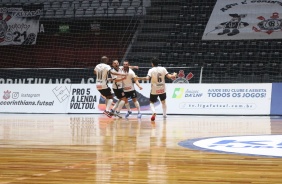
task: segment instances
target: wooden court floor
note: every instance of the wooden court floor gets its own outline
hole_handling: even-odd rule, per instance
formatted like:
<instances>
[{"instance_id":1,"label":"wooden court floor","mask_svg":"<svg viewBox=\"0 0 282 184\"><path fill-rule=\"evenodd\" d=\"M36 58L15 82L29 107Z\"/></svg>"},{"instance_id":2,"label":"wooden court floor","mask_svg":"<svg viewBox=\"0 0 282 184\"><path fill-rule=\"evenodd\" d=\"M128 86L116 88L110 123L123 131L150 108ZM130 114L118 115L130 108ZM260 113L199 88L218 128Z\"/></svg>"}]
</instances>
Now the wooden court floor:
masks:
<instances>
[{"instance_id":1,"label":"wooden court floor","mask_svg":"<svg viewBox=\"0 0 282 184\"><path fill-rule=\"evenodd\" d=\"M137 183L151 184L198 183L219 184L236 183L257 184L282 183L282 158L210 152L187 148L180 146L179 142L186 140L198 138L226 136L263 135L282 134L282 122L280 117L271 118L267 116L170 116L165 120L158 115L155 122L150 122L150 115L144 115L140 121L133 114L128 120L122 119L108 118L103 114L71 115L11 114L0 114L0 184L59 184L128 183L132 184Z\"/></svg>"}]
</instances>

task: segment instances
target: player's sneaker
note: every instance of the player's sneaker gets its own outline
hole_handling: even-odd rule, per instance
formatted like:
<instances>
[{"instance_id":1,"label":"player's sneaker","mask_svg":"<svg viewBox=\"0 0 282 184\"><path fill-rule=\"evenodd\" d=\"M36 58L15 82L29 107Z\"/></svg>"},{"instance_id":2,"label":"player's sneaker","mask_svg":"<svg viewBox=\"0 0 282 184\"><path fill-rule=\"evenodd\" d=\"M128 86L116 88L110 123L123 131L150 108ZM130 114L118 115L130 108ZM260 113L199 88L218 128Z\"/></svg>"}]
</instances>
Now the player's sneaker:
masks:
<instances>
[{"instance_id":1,"label":"player's sneaker","mask_svg":"<svg viewBox=\"0 0 282 184\"><path fill-rule=\"evenodd\" d=\"M116 117L122 118L121 114L119 114L121 113L116 111L115 114Z\"/></svg>"},{"instance_id":2,"label":"player's sneaker","mask_svg":"<svg viewBox=\"0 0 282 184\"><path fill-rule=\"evenodd\" d=\"M112 109L109 111L110 115L115 116L115 113L113 109Z\"/></svg>"},{"instance_id":3,"label":"player's sneaker","mask_svg":"<svg viewBox=\"0 0 282 184\"><path fill-rule=\"evenodd\" d=\"M156 116L156 113L153 113L151 117L151 121L154 121Z\"/></svg>"},{"instance_id":4,"label":"player's sneaker","mask_svg":"<svg viewBox=\"0 0 282 184\"><path fill-rule=\"evenodd\" d=\"M105 110L106 108L106 98L101 95L99 100L98 109L101 110ZM118 101L114 99L113 100L112 106L113 104L114 106L114 102Z\"/></svg>"},{"instance_id":5,"label":"player's sneaker","mask_svg":"<svg viewBox=\"0 0 282 184\"><path fill-rule=\"evenodd\" d=\"M142 114L140 113L138 113L137 118L139 118L139 120L142 116Z\"/></svg>"},{"instance_id":6,"label":"player's sneaker","mask_svg":"<svg viewBox=\"0 0 282 184\"><path fill-rule=\"evenodd\" d=\"M125 118L128 118L131 113L132 115L132 111L128 111L125 116Z\"/></svg>"},{"instance_id":7,"label":"player's sneaker","mask_svg":"<svg viewBox=\"0 0 282 184\"><path fill-rule=\"evenodd\" d=\"M106 111L106 109L103 113L110 118L112 117L112 116L109 111Z\"/></svg>"}]
</instances>

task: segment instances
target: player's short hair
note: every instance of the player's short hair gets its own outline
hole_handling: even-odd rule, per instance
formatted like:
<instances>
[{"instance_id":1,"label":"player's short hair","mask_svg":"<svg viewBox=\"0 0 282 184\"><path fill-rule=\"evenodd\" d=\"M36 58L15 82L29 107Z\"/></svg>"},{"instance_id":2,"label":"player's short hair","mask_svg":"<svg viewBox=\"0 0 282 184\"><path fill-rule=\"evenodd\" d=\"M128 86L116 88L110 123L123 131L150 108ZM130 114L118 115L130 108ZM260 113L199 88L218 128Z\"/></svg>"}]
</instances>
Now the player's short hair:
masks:
<instances>
[{"instance_id":1,"label":"player's short hair","mask_svg":"<svg viewBox=\"0 0 282 184\"><path fill-rule=\"evenodd\" d=\"M129 65L131 63L127 60L124 60L123 63L126 62L128 62Z\"/></svg>"},{"instance_id":2,"label":"player's short hair","mask_svg":"<svg viewBox=\"0 0 282 184\"><path fill-rule=\"evenodd\" d=\"M101 61L103 63L107 63L109 60L110 59L106 56L102 56Z\"/></svg>"},{"instance_id":3,"label":"player's short hair","mask_svg":"<svg viewBox=\"0 0 282 184\"><path fill-rule=\"evenodd\" d=\"M154 66L158 66L159 62L159 59L157 57L153 57L151 60L151 62Z\"/></svg>"}]
</instances>

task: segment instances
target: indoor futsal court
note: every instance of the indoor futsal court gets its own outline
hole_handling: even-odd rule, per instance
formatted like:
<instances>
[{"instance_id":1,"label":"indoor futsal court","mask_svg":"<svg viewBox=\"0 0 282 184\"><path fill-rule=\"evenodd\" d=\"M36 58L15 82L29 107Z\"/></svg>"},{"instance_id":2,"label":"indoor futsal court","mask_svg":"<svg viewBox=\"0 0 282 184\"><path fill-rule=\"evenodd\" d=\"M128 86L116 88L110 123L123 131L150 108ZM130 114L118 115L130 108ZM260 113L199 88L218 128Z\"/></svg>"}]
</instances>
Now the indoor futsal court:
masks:
<instances>
[{"instance_id":1,"label":"indoor futsal court","mask_svg":"<svg viewBox=\"0 0 282 184\"><path fill-rule=\"evenodd\" d=\"M148 183L152 184L191 183L256 183L265 184L282 182L281 169L282 171L281 148L282 143L275 137L282 133L281 117L275 116L205 116L169 115L165 120L159 114L154 122L150 122L150 115L143 115L142 119L137 119L134 114L127 119L109 118L102 114L73 115L35 114L1 114L0 121L0 184L38 184L42 183L55 184L73 183L78 184L103 183ZM209 137L212 140L204 140Z\"/></svg>"}]
</instances>

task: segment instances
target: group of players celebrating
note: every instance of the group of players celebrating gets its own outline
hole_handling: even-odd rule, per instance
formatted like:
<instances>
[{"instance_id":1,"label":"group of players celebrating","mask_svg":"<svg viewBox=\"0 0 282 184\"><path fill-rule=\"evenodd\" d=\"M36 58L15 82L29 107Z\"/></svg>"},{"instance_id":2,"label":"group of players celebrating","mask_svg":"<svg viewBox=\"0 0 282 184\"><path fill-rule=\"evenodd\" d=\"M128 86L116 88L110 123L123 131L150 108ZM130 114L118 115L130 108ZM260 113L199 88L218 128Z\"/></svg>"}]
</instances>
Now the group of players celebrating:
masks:
<instances>
[{"instance_id":1,"label":"group of players celebrating","mask_svg":"<svg viewBox=\"0 0 282 184\"><path fill-rule=\"evenodd\" d=\"M135 89L134 84L135 83L141 91L143 89L138 80L151 80L150 106L152 112L151 121L154 121L156 116L156 112L154 104L159 98L162 104L163 118L167 118L166 109L167 109L166 102L166 94L165 77L170 78L174 78L178 75L176 73L170 74L167 72L166 68L159 66L159 60L153 57L151 61L152 67L148 72L147 77L138 77L132 69L138 69L138 66L131 66L128 60L123 61L123 66L120 66L118 60L112 60L112 66L108 65L110 59L104 55L101 59L101 63L97 65L94 69L94 73L96 76L96 87L100 94L105 97L106 108L104 114L111 118L112 116L116 116L122 118L120 112L124 105L127 109L127 113L125 114L125 118L128 118L132 113L128 99L131 98L136 108L138 113L136 118L141 118L140 105L137 99L137 93ZM112 109L113 95L109 86L107 85L110 80L112 83L112 87L114 94L118 99ZM108 75L111 74L111 77Z\"/></svg>"}]
</instances>

